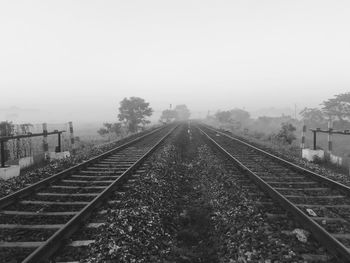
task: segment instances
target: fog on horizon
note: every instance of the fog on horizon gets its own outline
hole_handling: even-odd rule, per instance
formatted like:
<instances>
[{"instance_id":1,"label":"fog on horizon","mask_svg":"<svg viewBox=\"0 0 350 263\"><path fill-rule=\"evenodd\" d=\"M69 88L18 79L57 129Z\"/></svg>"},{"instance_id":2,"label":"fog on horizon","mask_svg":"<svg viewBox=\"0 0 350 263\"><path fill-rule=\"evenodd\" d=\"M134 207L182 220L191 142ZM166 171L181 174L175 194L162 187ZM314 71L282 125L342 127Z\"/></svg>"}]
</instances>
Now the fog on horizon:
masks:
<instances>
[{"instance_id":1,"label":"fog on horizon","mask_svg":"<svg viewBox=\"0 0 350 263\"><path fill-rule=\"evenodd\" d=\"M116 121L119 103L124 97L137 96L149 101L157 116L170 105L186 104L195 117L203 117L210 111L240 108L253 112L268 108L288 108L319 107L320 103L336 94L347 92L350 86L350 36L349 32L350 18L350 1L303 0L295 1L139 1L2 1L0 5L0 119L9 118L4 112L11 107L17 107L26 112L25 116L13 116L15 122L30 118L34 121Z\"/></svg>"}]
</instances>

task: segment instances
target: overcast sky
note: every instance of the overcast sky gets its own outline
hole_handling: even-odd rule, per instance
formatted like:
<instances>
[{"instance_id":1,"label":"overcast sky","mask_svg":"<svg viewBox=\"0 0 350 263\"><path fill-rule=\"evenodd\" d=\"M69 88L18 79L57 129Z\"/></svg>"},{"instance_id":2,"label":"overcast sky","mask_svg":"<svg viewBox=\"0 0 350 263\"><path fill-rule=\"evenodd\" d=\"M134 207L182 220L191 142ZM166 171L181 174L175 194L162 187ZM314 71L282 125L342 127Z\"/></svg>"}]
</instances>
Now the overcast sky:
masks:
<instances>
[{"instance_id":1,"label":"overcast sky","mask_svg":"<svg viewBox=\"0 0 350 263\"><path fill-rule=\"evenodd\" d=\"M339 93L350 91L350 1L298 0L260 0L196 1L138 0L116 1L60 0L26 1L0 0L0 109L12 106L44 110L59 119L110 120L116 115L118 104L124 97L139 96L150 102L152 107L157 110L168 108L170 104L186 104L193 112L205 112L218 109L243 108L250 110L271 107L318 106L322 101Z\"/></svg>"}]
</instances>

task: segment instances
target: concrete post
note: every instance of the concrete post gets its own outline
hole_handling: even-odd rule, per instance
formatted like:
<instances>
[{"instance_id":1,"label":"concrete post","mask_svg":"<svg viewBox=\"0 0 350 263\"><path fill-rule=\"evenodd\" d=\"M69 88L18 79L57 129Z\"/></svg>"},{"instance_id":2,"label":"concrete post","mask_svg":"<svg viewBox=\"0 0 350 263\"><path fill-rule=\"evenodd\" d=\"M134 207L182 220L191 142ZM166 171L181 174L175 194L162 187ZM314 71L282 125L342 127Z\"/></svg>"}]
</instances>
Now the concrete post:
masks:
<instances>
[{"instance_id":1,"label":"concrete post","mask_svg":"<svg viewBox=\"0 0 350 263\"><path fill-rule=\"evenodd\" d=\"M301 149L305 149L305 138L306 128L307 128L304 122L302 129L301 145Z\"/></svg>"},{"instance_id":2,"label":"concrete post","mask_svg":"<svg viewBox=\"0 0 350 263\"><path fill-rule=\"evenodd\" d=\"M328 123L328 151L330 155L332 152L332 136L333 124L331 118Z\"/></svg>"},{"instance_id":3,"label":"concrete post","mask_svg":"<svg viewBox=\"0 0 350 263\"><path fill-rule=\"evenodd\" d=\"M315 130L313 130L313 150L316 150L317 148L316 141L317 131Z\"/></svg>"},{"instance_id":4,"label":"concrete post","mask_svg":"<svg viewBox=\"0 0 350 263\"><path fill-rule=\"evenodd\" d=\"M1 167L4 168L5 166L6 159L5 152L5 141L1 141L0 144L0 151L1 163Z\"/></svg>"},{"instance_id":5,"label":"concrete post","mask_svg":"<svg viewBox=\"0 0 350 263\"><path fill-rule=\"evenodd\" d=\"M42 124L43 132L43 148L45 159L47 158L48 154L48 143L47 136L48 138L47 131L48 133L47 128L47 124L45 123Z\"/></svg>"},{"instance_id":6,"label":"concrete post","mask_svg":"<svg viewBox=\"0 0 350 263\"><path fill-rule=\"evenodd\" d=\"M61 141L61 133L56 134L58 135L58 146L56 147L56 151L54 152L61 152L62 148Z\"/></svg>"},{"instance_id":7,"label":"concrete post","mask_svg":"<svg viewBox=\"0 0 350 263\"><path fill-rule=\"evenodd\" d=\"M6 141L1 141L0 143L0 147L1 163L1 167L3 168L5 167L5 163L8 159L8 154L7 145ZM9 136L9 134L7 130L7 126L5 124L4 129L2 132L0 130L0 136Z\"/></svg>"},{"instance_id":8,"label":"concrete post","mask_svg":"<svg viewBox=\"0 0 350 263\"><path fill-rule=\"evenodd\" d=\"M16 141L16 158L19 159L21 158L21 142L19 138ZM16 125L16 135L20 135L21 132L20 125Z\"/></svg>"},{"instance_id":9,"label":"concrete post","mask_svg":"<svg viewBox=\"0 0 350 263\"><path fill-rule=\"evenodd\" d=\"M71 122L69 122L69 131L70 137L71 149L74 154L75 148L75 141L74 136L73 123Z\"/></svg>"}]
</instances>

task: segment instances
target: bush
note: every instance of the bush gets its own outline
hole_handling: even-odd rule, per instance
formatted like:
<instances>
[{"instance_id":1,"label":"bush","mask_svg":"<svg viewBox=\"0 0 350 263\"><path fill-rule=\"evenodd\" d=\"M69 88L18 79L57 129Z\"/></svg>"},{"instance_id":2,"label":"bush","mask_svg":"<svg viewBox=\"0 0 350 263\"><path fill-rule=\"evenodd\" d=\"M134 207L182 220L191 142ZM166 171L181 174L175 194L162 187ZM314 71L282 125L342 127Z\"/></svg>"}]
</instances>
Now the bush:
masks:
<instances>
[{"instance_id":1,"label":"bush","mask_svg":"<svg viewBox=\"0 0 350 263\"><path fill-rule=\"evenodd\" d=\"M292 124L288 123L282 123L281 128L281 129L276 136L281 142L291 144L296 138L294 134L294 131L297 129Z\"/></svg>"},{"instance_id":2,"label":"bush","mask_svg":"<svg viewBox=\"0 0 350 263\"><path fill-rule=\"evenodd\" d=\"M263 132L259 132L255 131L253 135L254 138L258 139L262 139L266 136L265 135Z\"/></svg>"}]
</instances>

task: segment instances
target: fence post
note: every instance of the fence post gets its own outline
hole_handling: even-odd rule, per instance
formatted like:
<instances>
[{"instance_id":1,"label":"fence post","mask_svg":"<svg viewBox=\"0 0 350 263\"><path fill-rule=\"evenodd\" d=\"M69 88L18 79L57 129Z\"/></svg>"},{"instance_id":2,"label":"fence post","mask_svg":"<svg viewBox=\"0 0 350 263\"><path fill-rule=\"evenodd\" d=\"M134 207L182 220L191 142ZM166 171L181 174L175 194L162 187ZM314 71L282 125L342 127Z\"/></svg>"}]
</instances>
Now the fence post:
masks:
<instances>
[{"instance_id":1,"label":"fence post","mask_svg":"<svg viewBox=\"0 0 350 263\"><path fill-rule=\"evenodd\" d=\"M330 155L332 152L332 136L333 124L331 118L328 123L328 149Z\"/></svg>"},{"instance_id":2,"label":"fence post","mask_svg":"<svg viewBox=\"0 0 350 263\"><path fill-rule=\"evenodd\" d=\"M48 134L47 127L47 123L43 123L42 125L43 131L43 148L45 159L48 157L48 147L47 136L48 138L47 132Z\"/></svg>"},{"instance_id":3,"label":"fence post","mask_svg":"<svg viewBox=\"0 0 350 263\"><path fill-rule=\"evenodd\" d=\"M71 149L74 154L75 151L75 142L74 135L73 124L71 120L69 123L70 142L71 144Z\"/></svg>"},{"instance_id":4,"label":"fence post","mask_svg":"<svg viewBox=\"0 0 350 263\"><path fill-rule=\"evenodd\" d=\"M1 153L1 167L5 167L6 166L5 163L8 159L9 157L9 153L8 148L7 141L1 141L0 149ZM0 136L8 136L10 135L10 131L8 131L6 124L5 126L2 134L0 131Z\"/></svg>"},{"instance_id":5,"label":"fence post","mask_svg":"<svg viewBox=\"0 0 350 263\"><path fill-rule=\"evenodd\" d=\"M0 146L1 162L1 167L5 167L5 163L6 159L5 154L5 141L0 141Z\"/></svg>"},{"instance_id":6,"label":"fence post","mask_svg":"<svg viewBox=\"0 0 350 263\"><path fill-rule=\"evenodd\" d=\"M313 150L316 150L317 147L316 142L316 135L317 131L315 130L313 130Z\"/></svg>"},{"instance_id":7,"label":"fence post","mask_svg":"<svg viewBox=\"0 0 350 263\"><path fill-rule=\"evenodd\" d=\"M307 128L304 122L302 129L301 145L301 149L304 149L305 147L305 138L306 128Z\"/></svg>"},{"instance_id":8,"label":"fence post","mask_svg":"<svg viewBox=\"0 0 350 263\"><path fill-rule=\"evenodd\" d=\"M20 159L22 154L21 153L21 143L19 137L16 141L16 155L17 159ZM16 125L16 135L20 135L20 125Z\"/></svg>"},{"instance_id":9,"label":"fence post","mask_svg":"<svg viewBox=\"0 0 350 263\"><path fill-rule=\"evenodd\" d=\"M56 152L61 152L62 147L61 144L61 133L56 134L58 135L58 145L56 149Z\"/></svg>"}]
</instances>

